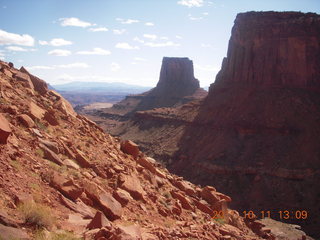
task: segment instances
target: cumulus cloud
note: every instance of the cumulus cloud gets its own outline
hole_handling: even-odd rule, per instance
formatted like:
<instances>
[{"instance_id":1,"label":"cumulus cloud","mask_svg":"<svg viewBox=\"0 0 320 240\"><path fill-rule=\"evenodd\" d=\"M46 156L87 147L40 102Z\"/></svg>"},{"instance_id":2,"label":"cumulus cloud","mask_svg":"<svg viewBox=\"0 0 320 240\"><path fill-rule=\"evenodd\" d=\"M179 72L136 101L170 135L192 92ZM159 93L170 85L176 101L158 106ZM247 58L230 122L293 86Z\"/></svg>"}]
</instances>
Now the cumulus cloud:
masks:
<instances>
[{"instance_id":1,"label":"cumulus cloud","mask_svg":"<svg viewBox=\"0 0 320 240\"><path fill-rule=\"evenodd\" d=\"M45 66L37 65L35 66L26 67L26 68L28 71L37 70L51 70L56 68L52 66Z\"/></svg>"},{"instance_id":2,"label":"cumulus cloud","mask_svg":"<svg viewBox=\"0 0 320 240\"><path fill-rule=\"evenodd\" d=\"M32 49L24 48L16 46L8 46L7 48L6 46L6 50L14 52L25 52L32 51L36 51L36 49Z\"/></svg>"},{"instance_id":3,"label":"cumulus cloud","mask_svg":"<svg viewBox=\"0 0 320 240\"><path fill-rule=\"evenodd\" d=\"M180 46L180 44L172 42L173 41L166 41L168 42L158 43L151 42L147 42L143 45L147 46L152 47L176 47Z\"/></svg>"},{"instance_id":4,"label":"cumulus cloud","mask_svg":"<svg viewBox=\"0 0 320 240\"><path fill-rule=\"evenodd\" d=\"M62 46L71 45L73 44L73 42L65 40L61 38L56 38L52 39L52 40L48 42L49 41L45 41L39 40L39 44L42 45L58 46Z\"/></svg>"},{"instance_id":5,"label":"cumulus cloud","mask_svg":"<svg viewBox=\"0 0 320 240\"><path fill-rule=\"evenodd\" d=\"M94 26L97 24L91 24L93 23L86 22L74 17L70 17L72 18L61 18L59 19L60 23L60 25L65 27L66 26L70 26L86 28L87 27Z\"/></svg>"},{"instance_id":6,"label":"cumulus cloud","mask_svg":"<svg viewBox=\"0 0 320 240\"><path fill-rule=\"evenodd\" d=\"M202 15L207 16L210 14L207 12L203 12Z\"/></svg>"},{"instance_id":7,"label":"cumulus cloud","mask_svg":"<svg viewBox=\"0 0 320 240\"><path fill-rule=\"evenodd\" d=\"M104 27L101 27L97 28L89 28L89 31L92 32L104 32L108 31L108 29Z\"/></svg>"},{"instance_id":8,"label":"cumulus cloud","mask_svg":"<svg viewBox=\"0 0 320 240\"><path fill-rule=\"evenodd\" d=\"M154 40L157 39L157 36L153 34L143 34L143 38L144 37L148 39Z\"/></svg>"},{"instance_id":9,"label":"cumulus cloud","mask_svg":"<svg viewBox=\"0 0 320 240\"><path fill-rule=\"evenodd\" d=\"M178 39L182 39L183 38L179 35L174 36Z\"/></svg>"},{"instance_id":10,"label":"cumulus cloud","mask_svg":"<svg viewBox=\"0 0 320 240\"><path fill-rule=\"evenodd\" d=\"M71 55L71 51L67 50L59 49L55 49L53 50L48 52L49 55L58 56L67 56Z\"/></svg>"},{"instance_id":11,"label":"cumulus cloud","mask_svg":"<svg viewBox=\"0 0 320 240\"><path fill-rule=\"evenodd\" d=\"M144 43L145 41L137 37L136 36L133 40L140 43Z\"/></svg>"},{"instance_id":12,"label":"cumulus cloud","mask_svg":"<svg viewBox=\"0 0 320 240\"><path fill-rule=\"evenodd\" d=\"M34 38L31 36L27 34L19 35L20 34L10 33L0 29L0 45L10 45L15 44L13 45L29 46L33 46L34 44Z\"/></svg>"},{"instance_id":13,"label":"cumulus cloud","mask_svg":"<svg viewBox=\"0 0 320 240\"><path fill-rule=\"evenodd\" d=\"M123 24L128 24L137 23L141 21L133 19L128 19L116 18L116 20Z\"/></svg>"},{"instance_id":14,"label":"cumulus cloud","mask_svg":"<svg viewBox=\"0 0 320 240\"><path fill-rule=\"evenodd\" d=\"M100 48L93 48L93 50L91 51L78 51L77 54L84 55L109 55L112 53L108 50L107 50Z\"/></svg>"},{"instance_id":15,"label":"cumulus cloud","mask_svg":"<svg viewBox=\"0 0 320 240\"><path fill-rule=\"evenodd\" d=\"M136 46L131 46L130 44L125 42L120 42L122 43L118 43L114 46L117 48L129 50L138 49L140 48Z\"/></svg>"},{"instance_id":16,"label":"cumulus cloud","mask_svg":"<svg viewBox=\"0 0 320 240\"><path fill-rule=\"evenodd\" d=\"M124 29L114 29L113 32L115 35L119 35L123 34L126 30Z\"/></svg>"},{"instance_id":17,"label":"cumulus cloud","mask_svg":"<svg viewBox=\"0 0 320 240\"><path fill-rule=\"evenodd\" d=\"M120 65L114 62L112 62L110 66L111 66L111 71L115 72L120 70L121 66L120 68Z\"/></svg>"},{"instance_id":18,"label":"cumulus cloud","mask_svg":"<svg viewBox=\"0 0 320 240\"><path fill-rule=\"evenodd\" d=\"M75 63L65 64L49 66L43 66L39 65L27 67L26 66L27 70L50 70L60 68L87 68L90 66L86 63L81 62L77 62Z\"/></svg>"},{"instance_id":19,"label":"cumulus cloud","mask_svg":"<svg viewBox=\"0 0 320 240\"><path fill-rule=\"evenodd\" d=\"M154 23L150 22L146 22L145 25L148 26L154 26Z\"/></svg>"},{"instance_id":20,"label":"cumulus cloud","mask_svg":"<svg viewBox=\"0 0 320 240\"><path fill-rule=\"evenodd\" d=\"M177 2L180 5L186 6L190 8L193 7L202 7L203 5L203 0L181 0Z\"/></svg>"}]
</instances>

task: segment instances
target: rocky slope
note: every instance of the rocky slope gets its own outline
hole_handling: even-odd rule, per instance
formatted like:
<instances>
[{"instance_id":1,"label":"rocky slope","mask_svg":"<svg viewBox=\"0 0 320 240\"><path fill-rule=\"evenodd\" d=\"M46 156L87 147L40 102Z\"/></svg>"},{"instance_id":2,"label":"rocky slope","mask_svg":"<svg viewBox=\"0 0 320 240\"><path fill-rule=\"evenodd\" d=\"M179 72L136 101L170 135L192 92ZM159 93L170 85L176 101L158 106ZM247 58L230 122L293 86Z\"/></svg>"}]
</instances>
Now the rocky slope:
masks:
<instances>
[{"instance_id":1,"label":"rocky slope","mask_svg":"<svg viewBox=\"0 0 320 240\"><path fill-rule=\"evenodd\" d=\"M11 63L0 62L0 215L0 239L76 239L133 239L240 239L261 239L258 235L267 239L274 239L266 225L251 219L244 219L235 211L226 207L232 198L217 191L212 186L200 187L169 173L166 169L159 166L154 159L148 157L131 141L122 142L103 132L101 128L86 118L75 113L71 105L53 90L48 90L46 83L40 79L30 74L23 68L16 70ZM299 237L306 236L301 231Z\"/></svg>"},{"instance_id":2,"label":"rocky slope","mask_svg":"<svg viewBox=\"0 0 320 240\"><path fill-rule=\"evenodd\" d=\"M203 100L191 102L177 108L164 108L138 112L131 121L122 126L118 131L123 137L132 139L139 143L147 153L157 158L167 161L170 169L197 184L213 184L221 191L225 192L237 200L230 204L241 212L251 210L259 215L261 211L271 211L274 218L302 225L311 234L319 238L319 218L317 214L320 204L319 176L320 170L320 57L320 16L312 13L284 12L251 12L239 14L236 18L229 44L227 57L223 61L222 67L215 81L210 87L208 96ZM295 212L305 209L309 214L306 219L297 219ZM279 211L290 211L289 219L280 219Z\"/></svg>"},{"instance_id":3,"label":"rocky slope","mask_svg":"<svg viewBox=\"0 0 320 240\"><path fill-rule=\"evenodd\" d=\"M80 110L80 113L87 115L94 121L99 123L102 128L113 134L117 135L117 130L118 126L124 123L132 117L137 111L150 110L156 108L178 106L196 99L204 98L207 94L207 92L199 86L199 81L194 77L193 62L187 58L174 58L164 57L162 63L159 80L156 87L142 94L130 95L123 100L116 104L111 108L106 109L86 111L85 109Z\"/></svg>"}]
</instances>

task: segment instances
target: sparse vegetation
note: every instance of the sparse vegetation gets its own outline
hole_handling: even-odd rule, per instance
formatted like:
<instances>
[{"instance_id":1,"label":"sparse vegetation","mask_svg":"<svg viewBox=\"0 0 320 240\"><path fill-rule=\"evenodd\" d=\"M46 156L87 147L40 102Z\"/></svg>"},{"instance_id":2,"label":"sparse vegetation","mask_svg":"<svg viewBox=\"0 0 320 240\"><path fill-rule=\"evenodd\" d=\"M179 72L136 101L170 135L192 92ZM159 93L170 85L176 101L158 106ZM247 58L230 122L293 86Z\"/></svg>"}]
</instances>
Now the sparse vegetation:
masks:
<instances>
[{"instance_id":1,"label":"sparse vegetation","mask_svg":"<svg viewBox=\"0 0 320 240\"><path fill-rule=\"evenodd\" d=\"M47 207L38 203L36 203L32 201L28 201L19 205L18 208L19 211L22 215L26 224L36 228L38 229L43 228L51 228L54 222L54 218L52 216L51 210Z\"/></svg>"},{"instance_id":2,"label":"sparse vegetation","mask_svg":"<svg viewBox=\"0 0 320 240\"><path fill-rule=\"evenodd\" d=\"M38 148L38 150L37 148L35 152L36 154L36 155L42 158L44 158L44 151L42 149Z\"/></svg>"},{"instance_id":3,"label":"sparse vegetation","mask_svg":"<svg viewBox=\"0 0 320 240\"><path fill-rule=\"evenodd\" d=\"M21 171L22 166L21 165L18 161L14 160L12 160L11 162L10 160L10 165L14 168L19 171L20 169Z\"/></svg>"},{"instance_id":4,"label":"sparse vegetation","mask_svg":"<svg viewBox=\"0 0 320 240\"><path fill-rule=\"evenodd\" d=\"M34 236L34 239L37 240L81 240L84 238L80 238L76 236L72 233L70 232L52 233L47 232L47 233L44 231L37 231Z\"/></svg>"},{"instance_id":5,"label":"sparse vegetation","mask_svg":"<svg viewBox=\"0 0 320 240\"><path fill-rule=\"evenodd\" d=\"M38 128L43 131L47 131L47 126L38 120L35 120L35 123Z\"/></svg>"}]
</instances>

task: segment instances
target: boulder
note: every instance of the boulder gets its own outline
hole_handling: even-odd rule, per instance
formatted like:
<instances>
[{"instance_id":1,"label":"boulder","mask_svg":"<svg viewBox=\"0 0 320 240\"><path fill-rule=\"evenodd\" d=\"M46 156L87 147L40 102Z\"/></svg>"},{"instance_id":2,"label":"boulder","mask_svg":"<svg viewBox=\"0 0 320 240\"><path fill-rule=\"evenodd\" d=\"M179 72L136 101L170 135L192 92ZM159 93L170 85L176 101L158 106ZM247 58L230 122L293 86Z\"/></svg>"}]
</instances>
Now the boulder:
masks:
<instances>
[{"instance_id":1,"label":"boulder","mask_svg":"<svg viewBox=\"0 0 320 240\"><path fill-rule=\"evenodd\" d=\"M43 119L47 121L50 125L54 126L58 126L59 125L59 121L58 120L55 116L55 111L51 110L47 110L49 111L46 111L44 116Z\"/></svg>"},{"instance_id":2,"label":"boulder","mask_svg":"<svg viewBox=\"0 0 320 240\"><path fill-rule=\"evenodd\" d=\"M52 178L50 184L53 187L59 191L65 196L70 199L75 201L77 199L80 197L84 190L84 189L76 185L73 181L68 179L61 175L59 175L55 173Z\"/></svg>"},{"instance_id":3,"label":"boulder","mask_svg":"<svg viewBox=\"0 0 320 240\"><path fill-rule=\"evenodd\" d=\"M152 173L156 173L156 169L154 165L156 162L153 158L147 157L140 157L142 158L138 158L137 161L139 164L147 169Z\"/></svg>"},{"instance_id":4,"label":"boulder","mask_svg":"<svg viewBox=\"0 0 320 240\"><path fill-rule=\"evenodd\" d=\"M39 146L43 151L44 153L44 158L45 158L59 165L63 165L63 163L59 156L44 145L45 144L40 143Z\"/></svg>"},{"instance_id":5,"label":"boulder","mask_svg":"<svg viewBox=\"0 0 320 240\"><path fill-rule=\"evenodd\" d=\"M27 115L26 114L22 114L18 116L18 120L26 127L29 128L33 128L35 125L34 121Z\"/></svg>"},{"instance_id":6,"label":"boulder","mask_svg":"<svg viewBox=\"0 0 320 240\"><path fill-rule=\"evenodd\" d=\"M178 199L181 203L182 207L187 210L193 210L193 208L190 201L187 197L180 193L174 190L173 190L170 192L173 198Z\"/></svg>"},{"instance_id":7,"label":"boulder","mask_svg":"<svg viewBox=\"0 0 320 240\"><path fill-rule=\"evenodd\" d=\"M133 156L136 159L138 156L140 152L137 144L136 144L130 140L124 140L126 141L122 141L121 144L120 148L123 152Z\"/></svg>"},{"instance_id":8,"label":"boulder","mask_svg":"<svg viewBox=\"0 0 320 240\"><path fill-rule=\"evenodd\" d=\"M91 163L87 158L83 152L79 150L76 150L77 154L76 152L76 160L80 166L84 168L88 168L91 167L92 164Z\"/></svg>"},{"instance_id":9,"label":"boulder","mask_svg":"<svg viewBox=\"0 0 320 240\"><path fill-rule=\"evenodd\" d=\"M26 87L27 87L32 90L34 89L34 87L29 75L25 73L17 71L14 76L15 76L16 80L24 82Z\"/></svg>"},{"instance_id":10,"label":"boulder","mask_svg":"<svg viewBox=\"0 0 320 240\"><path fill-rule=\"evenodd\" d=\"M30 115L33 119L34 120L40 120L44 117L45 111L45 110L40 107L35 103L32 101L30 101L28 105L29 105L29 109Z\"/></svg>"},{"instance_id":11,"label":"boulder","mask_svg":"<svg viewBox=\"0 0 320 240\"><path fill-rule=\"evenodd\" d=\"M121 174L119 179L120 183L120 187L130 193L131 196L136 200L144 200L145 192L141 186L139 179L138 180L137 176L133 176L125 175Z\"/></svg>"},{"instance_id":12,"label":"boulder","mask_svg":"<svg viewBox=\"0 0 320 240\"><path fill-rule=\"evenodd\" d=\"M97 211L94 217L90 223L89 223L87 227L89 230L94 229L100 229L100 228L108 226L111 227L111 223L110 222L102 212L98 211Z\"/></svg>"},{"instance_id":13,"label":"boulder","mask_svg":"<svg viewBox=\"0 0 320 240\"><path fill-rule=\"evenodd\" d=\"M64 165L66 166L77 170L80 169L79 165L72 160L70 159L65 159L63 162Z\"/></svg>"},{"instance_id":14,"label":"boulder","mask_svg":"<svg viewBox=\"0 0 320 240\"><path fill-rule=\"evenodd\" d=\"M12 131L10 127L9 123L6 118L5 118L3 114L0 113L0 144L6 144L7 142L7 140L10 135Z\"/></svg>"},{"instance_id":15,"label":"boulder","mask_svg":"<svg viewBox=\"0 0 320 240\"><path fill-rule=\"evenodd\" d=\"M93 218L95 215L95 210L92 208L88 206L80 199L79 198L75 200L75 202L72 201L68 199L62 195L60 195L61 202L67 207L76 212L80 214L85 218Z\"/></svg>"},{"instance_id":16,"label":"boulder","mask_svg":"<svg viewBox=\"0 0 320 240\"><path fill-rule=\"evenodd\" d=\"M121 189L117 189L117 190L113 192L113 196L122 206L126 206L129 202L133 200L133 199L127 191Z\"/></svg>"},{"instance_id":17,"label":"boulder","mask_svg":"<svg viewBox=\"0 0 320 240\"><path fill-rule=\"evenodd\" d=\"M122 207L120 203L115 199L114 199L110 193L105 192L98 194L98 202L100 207L107 218L113 221L114 220L121 218L122 212Z\"/></svg>"},{"instance_id":18,"label":"boulder","mask_svg":"<svg viewBox=\"0 0 320 240\"><path fill-rule=\"evenodd\" d=\"M39 138L39 142L44 145L55 153L58 154L59 152L59 147L57 143L47 140L46 140Z\"/></svg>"},{"instance_id":19,"label":"boulder","mask_svg":"<svg viewBox=\"0 0 320 240\"><path fill-rule=\"evenodd\" d=\"M31 74L23 67L21 67L19 71L28 75L34 87L34 89L42 95L43 95L48 91L48 87L46 82L35 76Z\"/></svg>"},{"instance_id":20,"label":"boulder","mask_svg":"<svg viewBox=\"0 0 320 240\"><path fill-rule=\"evenodd\" d=\"M1 239L8 239L8 240L12 239L27 240L31 240L31 239L28 235L26 231L17 228L5 226L1 224L0 225L0 235Z\"/></svg>"}]
</instances>

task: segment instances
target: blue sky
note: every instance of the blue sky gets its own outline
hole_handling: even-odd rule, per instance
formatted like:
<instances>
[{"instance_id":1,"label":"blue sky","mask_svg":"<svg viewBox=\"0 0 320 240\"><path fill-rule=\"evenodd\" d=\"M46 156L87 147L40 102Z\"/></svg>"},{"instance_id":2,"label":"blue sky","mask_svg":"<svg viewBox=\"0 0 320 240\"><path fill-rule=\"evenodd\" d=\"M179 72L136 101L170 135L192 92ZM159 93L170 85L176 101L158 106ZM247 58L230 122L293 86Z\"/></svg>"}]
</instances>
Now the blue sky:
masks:
<instances>
[{"instance_id":1,"label":"blue sky","mask_svg":"<svg viewBox=\"0 0 320 240\"><path fill-rule=\"evenodd\" d=\"M122 82L147 86L155 86L159 78L162 57L189 57L194 63L195 75L200 81L201 86L207 86L214 81L216 74L220 68L222 60L226 53L232 26L237 13L249 11L296 11L320 13L320 0L270 0L266 1L254 0L0 0L0 59L7 61L12 61L16 67L24 66L28 68L30 72L52 84L57 84L75 81Z\"/></svg>"}]
</instances>

